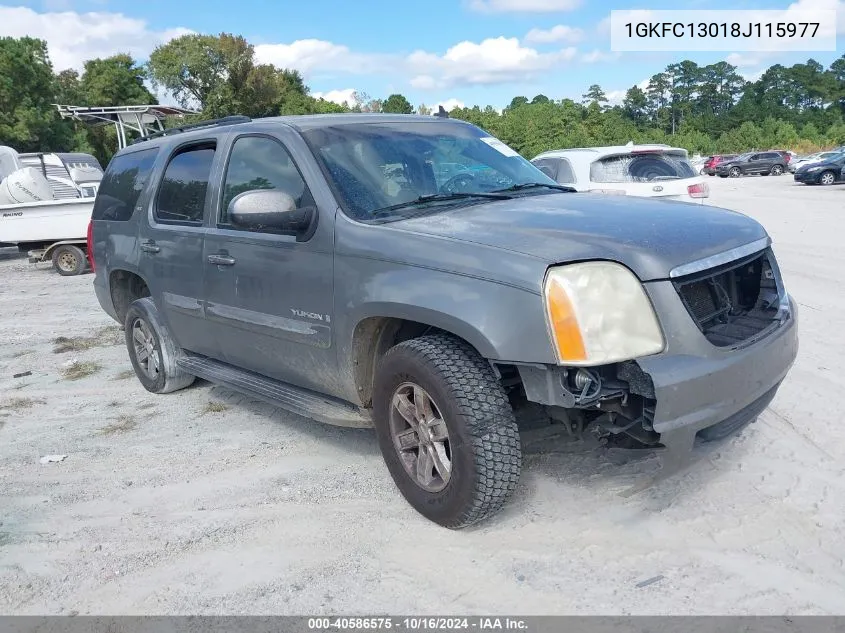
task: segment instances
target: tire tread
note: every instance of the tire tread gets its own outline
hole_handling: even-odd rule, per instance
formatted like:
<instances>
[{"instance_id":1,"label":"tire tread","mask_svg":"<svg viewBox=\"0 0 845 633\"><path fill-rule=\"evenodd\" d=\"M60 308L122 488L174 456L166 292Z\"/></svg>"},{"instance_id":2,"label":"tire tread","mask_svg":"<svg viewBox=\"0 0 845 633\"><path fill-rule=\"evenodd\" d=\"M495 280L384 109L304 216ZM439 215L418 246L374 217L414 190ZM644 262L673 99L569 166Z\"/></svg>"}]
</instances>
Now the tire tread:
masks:
<instances>
[{"instance_id":1,"label":"tire tread","mask_svg":"<svg viewBox=\"0 0 845 633\"><path fill-rule=\"evenodd\" d=\"M478 522L499 511L509 499L516 488L520 477L522 458L520 439L514 414L505 392L495 375L491 366L475 349L462 340L450 335L437 333L426 335L400 343L389 350L385 356L409 352L435 368L454 395L456 406L464 420L467 434L471 439L477 482L470 502L461 513L445 526L453 529L462 528Z\"/></svg>"}]
</instances>

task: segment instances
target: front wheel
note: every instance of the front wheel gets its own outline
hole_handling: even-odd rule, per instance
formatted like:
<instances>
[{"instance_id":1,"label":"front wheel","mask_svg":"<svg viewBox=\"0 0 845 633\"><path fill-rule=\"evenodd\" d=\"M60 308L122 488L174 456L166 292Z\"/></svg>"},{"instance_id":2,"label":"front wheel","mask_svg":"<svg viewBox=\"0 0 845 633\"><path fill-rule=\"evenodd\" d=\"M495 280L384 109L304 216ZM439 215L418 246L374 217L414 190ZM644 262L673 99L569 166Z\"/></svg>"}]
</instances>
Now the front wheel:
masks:
<instances>
[{"instance_id":1,"label":"front wheel","mask_svg":"<svg viewBox=\"0 0 845 633\"><path fill-rule=\"evenodd\" d=\"M740 176L741 175L741 171L738 167L734 167L729 170L729 176L732 178L736 178Z\"/></svg>"},{"instance_id":2,"label":"front wheel","mask_svg":"<svg viewBox=\"0 0 845 633\"><path fill-rule=\"evenodd\" d=\"M128 308L124 322L125 330L125 340L131 363L138 379L147 391L154 393L169 393L186 387L194 382L195 377L179 369L176 362L182 352L161 320L154 302L147 297L134 301Z\"/></svg>"},{"instance_id":3,"label":"front wheel","mask_svg":"<svg viewBox=\"0 0 845 633\"><path fill-rule=\"evenodd\" d=\"M397 487L413 508L431 521L451 529L464 528L498 512L510 497L518 482L522 463L520 440L513 412L506 395L488 363L467 343L446 334L433 334L403 342L390 349L380 362L375 381L373 398L375 426L384 461Z\"/></svg>"},{"instance_id":4,"label":"front wheel","mask_svg":"<svg viewBox=\"0 0 845 633\"><path fill-rule=\"evenodd\" d=\"M784 168L780 165L774 165L771 169L770 171L771 175L775 176L779 176L783 174Z\"/></svg>"},{"instance_id":5,"label":"front wheel","mask_svg":"<svg viewBox=\"0 0 845 633\"><path fill-rule=\"evenodd\" d=\"M64 244L57 247L53 250L51 260L53 266L58 273L63 276L72 276L82 274L86 267L86 257L84 252L78 247L71 244Z\"/></svg>"},{"instance_id":6,"label":"front wheel","mask_svg":"<svg viewBox=\"0 0 845 633\"><path fill-rule=\"evenodd\" d=\"M819 180L820 184L825 185L830 185L834 184L835 180L835 174L831 171L825 171L820 175Z\"/></svg>"}]
</instances>

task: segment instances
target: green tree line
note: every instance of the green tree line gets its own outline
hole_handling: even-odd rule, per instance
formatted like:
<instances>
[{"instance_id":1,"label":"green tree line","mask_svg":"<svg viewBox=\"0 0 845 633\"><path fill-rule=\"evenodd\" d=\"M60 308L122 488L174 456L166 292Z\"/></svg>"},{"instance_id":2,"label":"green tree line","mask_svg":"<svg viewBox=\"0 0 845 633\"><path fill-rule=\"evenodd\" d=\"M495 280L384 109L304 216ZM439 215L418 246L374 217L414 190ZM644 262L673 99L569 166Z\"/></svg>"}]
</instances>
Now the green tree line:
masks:
<instances>
[{"instance_id":1,"label":"green tree line","mask_svg":"<svg viewBox=\"0 0 845 633\"><path fill-rule=\"evenodd\" d=\"M805 152L845 144L845 54L826 68L813 59L787 67L779 64L771 66L755 81L747 81L727 61L704 66L688 60L669 65L642 86L631 86L620 104L611 106L601 85L590 85L580 100L517 96L501 111L489 105L455 108L449 115L479 125L529 158L548 149L641 142L667 143L705 154L775 148ZM224 33L217 35L184 35L156 48L144 65L125 53L85 62L82 74L70 69L54 70L45 41L32 38L0 38L0 145L9 145L20 151L81 151L93 153L105 164L118 146L112 128L95 128L60 119L53 104L108 106L158 103L148 86L168 92L179 104L201 112L190 119L204 119L236 114L258 117L292 114L355 112L432 113L423 103L414 107L403 94L392 94L381 100L359 92L350 104L339 105L313 96L299 72L257 62L253 46L241 36ZM174 119L168 125L185 123Z\"/></svg>"}]
</instances>

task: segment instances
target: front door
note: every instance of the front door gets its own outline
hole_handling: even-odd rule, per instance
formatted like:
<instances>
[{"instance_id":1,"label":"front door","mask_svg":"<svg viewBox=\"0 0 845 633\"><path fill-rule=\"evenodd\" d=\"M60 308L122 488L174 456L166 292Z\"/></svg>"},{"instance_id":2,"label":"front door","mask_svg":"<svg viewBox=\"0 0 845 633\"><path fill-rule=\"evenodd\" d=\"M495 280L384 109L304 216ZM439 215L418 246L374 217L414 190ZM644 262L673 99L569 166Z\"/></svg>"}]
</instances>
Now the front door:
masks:
<instances>
[{"instance_id":1,"label":"front door","mask_svg":"<svg viewBox=\"0 0 845 633\"><path fill-rule=\"evenodd\" d=\"M222 358L229 363L295 385L331 393L336 390L332 377L336 372L336 355L332 340L333 314L333 209L316 201L284 142L303 142L297 138L285 138L286 129L270 134L246 134L232 137L222 186L215 211L216 219L206 238L203 259L206 318L221 346ZM256 189L277 189L292 195L298 207L317 206L320 214L316 231L308 239L273 232L267 229L247 230L229 223L227 210L229 203L237 194Z\"/></svg>"},{"instance_id":2,"label":"front door","mask_svg":"<svg viewBox=\"0 0 845 633\"><path fill-rule=\"evenodd\" d=\"M179 346L187 350L213 356L216 349L214 341L205 327L202 301L203 241L206 230L203 225L206 207L210 198L208 191L217 148L214 140L179 146L167 160L158 188L150 198L147 216L149 221L142 223L140 234L140 266L143 277L148 281L151 294Z\"/></svg>"}]
</instances>

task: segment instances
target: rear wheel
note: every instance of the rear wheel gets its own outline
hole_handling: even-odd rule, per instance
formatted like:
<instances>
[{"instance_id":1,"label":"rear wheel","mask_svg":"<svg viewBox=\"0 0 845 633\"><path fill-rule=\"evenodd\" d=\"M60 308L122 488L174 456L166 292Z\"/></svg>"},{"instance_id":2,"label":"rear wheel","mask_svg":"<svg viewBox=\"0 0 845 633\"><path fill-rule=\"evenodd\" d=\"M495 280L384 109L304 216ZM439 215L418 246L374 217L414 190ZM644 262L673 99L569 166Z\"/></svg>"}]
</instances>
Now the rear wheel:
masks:
<instances>
[{"instance_id":1,"label":"rear wheel","mask_svg":"<svg viewBox=\"0 0 845 633\"><path fill-rule=\"evenodd\" d=\"M53 250L51 259L53 266L58 273L63 276L70 276L82 274L86 267L86 257L84 252L78 247L71 244L64 244L57 247Z\"/></svg>"},{"instance_id":2,"label":"rear wheel","mask_svg":"<svg viewBox=\"0 0 845 633\"><path fill-rule=\"evenodd\" d=\"M186 387L194 382L195 377L179 369L176 362L182 352L161 320L154 303L149 297L135 300L128 308L124 322L125 330L125 340L131 363L138 379L147 391L154 393L169 393Z\"/></svg>"},{"instance_id":3,"label":"rear wheel","mask_svg":"<svg viewBox=\"0 0 845 633\"><path fill-rule=\"evenodd\" d=\"M835 180L835 174L831 171L825 171L820 175L819 179L819 183L823 185L830 185L834 184Z\"/></svg>"},{"instance_id":4,"label":"rear wheel","mask_svg":"<svg viewBox=\"0 0 845 633\"><path fill-rule=\"evenodd\" d=\"M448 335L438 333L407 341L393 347L382 359L377 372L373 397L375 426L384 461L399 490L412 507L431 521L452 529L463 528L498 512L510 497L518 482L522 461L519 435L512 408L490 365L467 343Z\"/></svg>"},{"instance_id":5,"label":"rear wheel","mask_svg":"<svg viewBox=\"0 0 845 633\"><path fill-rule=\"evenodd\" d=\"M734 167L729 170L729 176L733 178L737 178L741 175L741 171L738 167Z\"/></svg>"},{"instance_id":6,"label":"rear wheel","mask_svg":"<svg viewBox=\"0 0 845 633\"><path fill-rule=\"evenodd\" d=\"M778 176L782 175L784 170L782 165L773 165L770 171L770 174L774 176Z\"/></svg>"}]
</instances>

